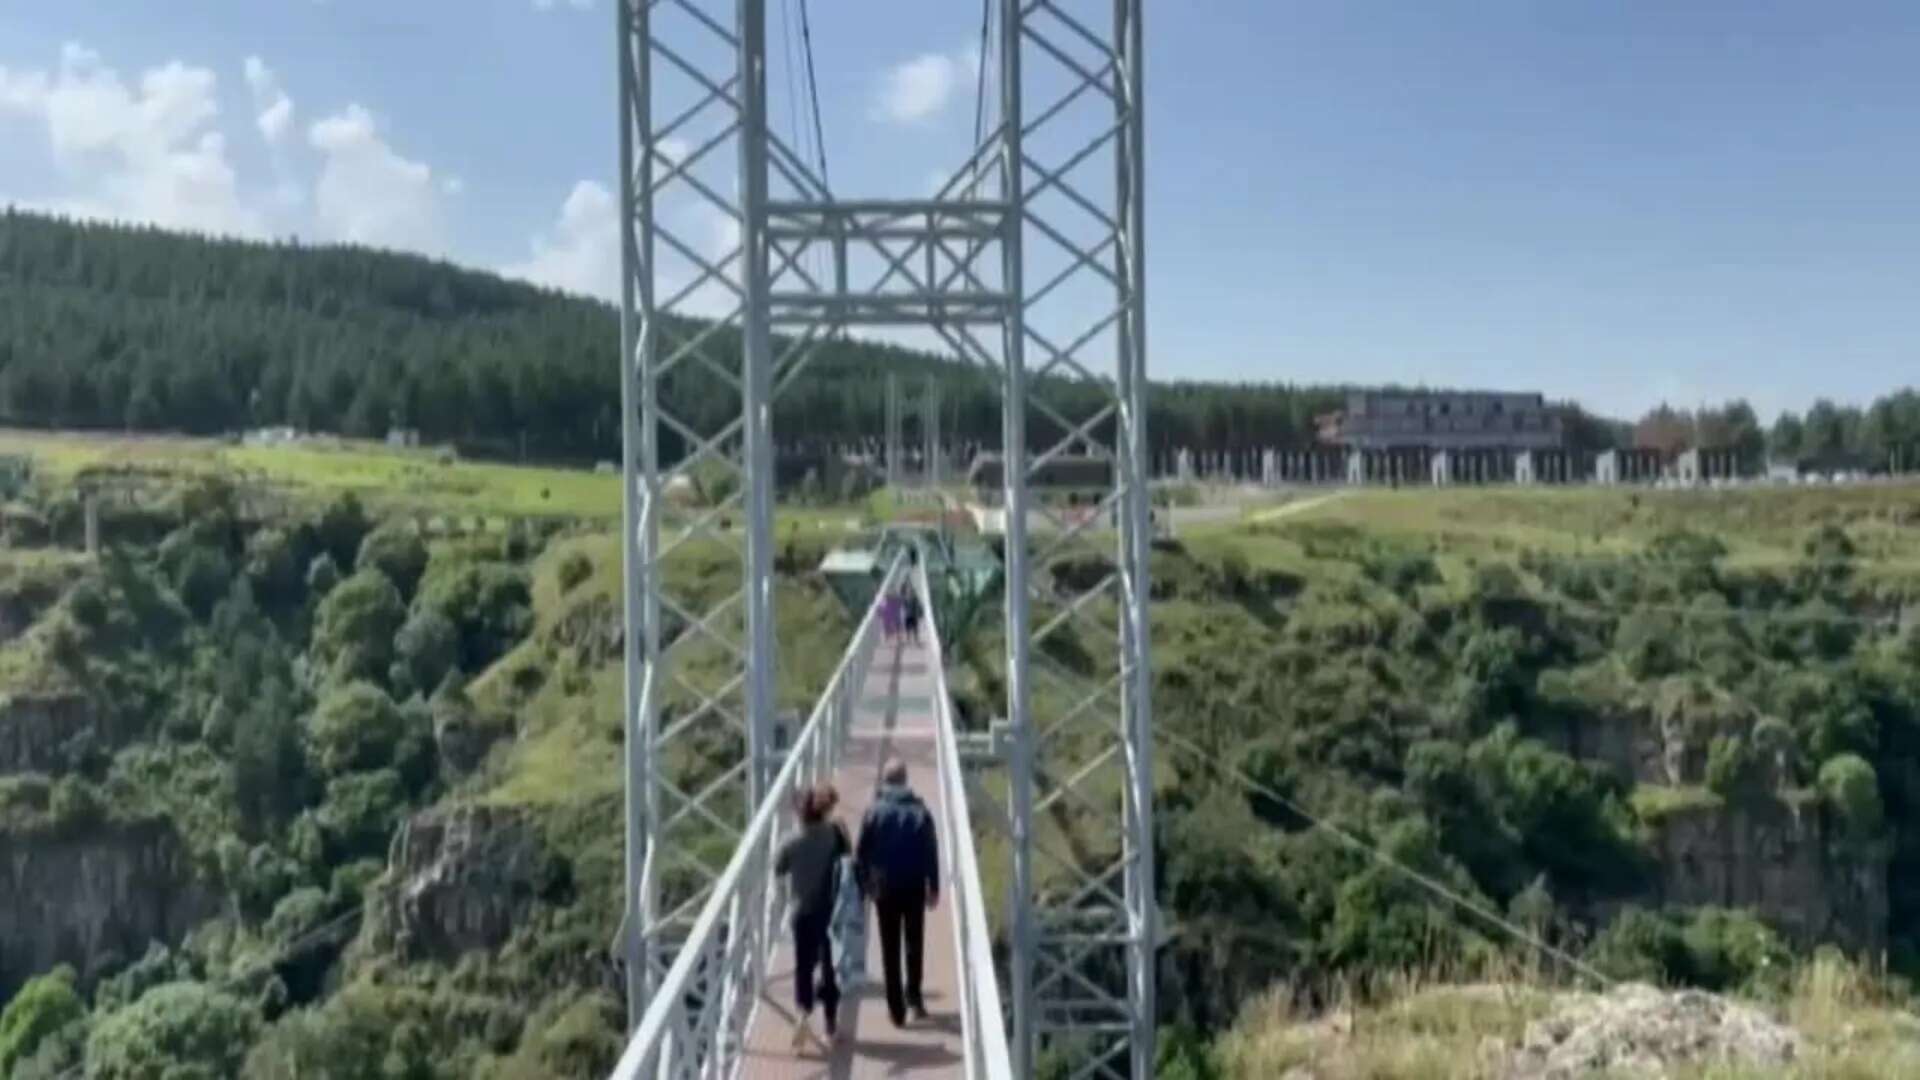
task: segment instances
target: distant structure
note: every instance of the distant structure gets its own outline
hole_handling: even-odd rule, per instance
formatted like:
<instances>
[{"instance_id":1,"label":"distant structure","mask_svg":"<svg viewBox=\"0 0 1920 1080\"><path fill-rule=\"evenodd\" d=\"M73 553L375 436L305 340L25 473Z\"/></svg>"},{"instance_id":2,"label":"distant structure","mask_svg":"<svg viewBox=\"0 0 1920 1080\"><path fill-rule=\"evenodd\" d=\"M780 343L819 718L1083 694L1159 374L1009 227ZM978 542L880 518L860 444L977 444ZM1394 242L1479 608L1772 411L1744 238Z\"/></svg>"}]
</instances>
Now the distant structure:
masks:
<instances>
[{"instance_id":1,"label":"distant structure","mask_svg":"<svg viewBox=\"0 0 1920 1080\"><path fill-rule=\"evenodd\" d=\"M1474 391L1362 390L1349 393L1346 409L1319 418L1319 439L1325 445L1366 452L1421 447L1437 451L1499 451L1556 450L1563 446L1565 435L1563 420L1542 394Z\"/></svg>"},{"instance_id":2,"label":"distant structure","mask_svg":"<svg viewBox=\"0 0 1920 1080\"><path fill-rule=\"evenodd\" d=\"M286 425L257 428L244 434L243 441L245 445L255 447L270 447L291 445L301 441L302 435L296 428Z\"/></svg>"},{"instance_id":3,"label":"distant structure","mask_svg":"<svg viewBox=\"0 0 1920 1080\"><path fill-rule=\"evenodd\" d=\"M1115 471L1113 461L1083 455L1060 455L1051 459L1032 472L1028 480L1029 489L1044 501L1075 501L1082 498L1095 499L1113 479ZM983 453L976 458L969 472L968 483L976 500L985 505L998 505L1004 494L1005 478L1004 458L999 453Z\"/></svg>"}]
</instances>

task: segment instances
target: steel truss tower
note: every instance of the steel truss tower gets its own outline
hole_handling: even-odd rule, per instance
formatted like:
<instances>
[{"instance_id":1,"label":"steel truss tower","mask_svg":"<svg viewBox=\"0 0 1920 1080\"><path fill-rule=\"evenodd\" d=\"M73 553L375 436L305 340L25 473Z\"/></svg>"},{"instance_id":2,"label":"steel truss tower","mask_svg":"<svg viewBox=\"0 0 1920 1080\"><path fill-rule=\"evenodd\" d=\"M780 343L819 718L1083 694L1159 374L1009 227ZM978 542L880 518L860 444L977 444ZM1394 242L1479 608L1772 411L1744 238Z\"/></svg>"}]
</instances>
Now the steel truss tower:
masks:
<instances>
[{"instance_id":1,"label":"steel truss tower","mask_svg":"<svg viewBox=\"0 0 1920 1080\"><path fill-rule=\"evenodd\" d=\"M887 377L885 394L886 458L886 477L889 487L900 487L906 482L906 418L917 411L920 425L920 470L918 480L923 487L938 488L944 481L941 466L939 425L940 415L940 398L938 376L929 374L917 392L910 392L898 373L890 372Z\"/></svg>"},{"instance_id":2,"label":"steel truss tower","mask_svg":"<svg viewBox=\"0 0 1920 1080\"><path fill-rule=\"evenodd\" d=\"M631 1016L637 1018L778 763L772 725L778 662L771 567L774 403L828 336L854 327L926 327L997 387L1002 400L1007 554L1005 710L1012 729L1005 787L1013 833L1009 987L1018 1075L1033 1075L1039 1054L1066 1055L1074 1077L1149 1077L1153 1073L1156 944L1147 575L1149 539L1143 248L1142 0L997 0L995 120L954 177L931 199L844 200L769 127L766 0L619 0L626 614L627 908L622 942ZM1067 457L1102 462L1105 482L1090 504L1052 506L1029 487L1033 478ZM680 560L709 562L717 555L738 565L737 588L711 592L712 575L674 575ZM704 500L669 513L666 495L688 485ZM1094 573L1040 573L1069 558Z\"/></svg>"}]
</instances>

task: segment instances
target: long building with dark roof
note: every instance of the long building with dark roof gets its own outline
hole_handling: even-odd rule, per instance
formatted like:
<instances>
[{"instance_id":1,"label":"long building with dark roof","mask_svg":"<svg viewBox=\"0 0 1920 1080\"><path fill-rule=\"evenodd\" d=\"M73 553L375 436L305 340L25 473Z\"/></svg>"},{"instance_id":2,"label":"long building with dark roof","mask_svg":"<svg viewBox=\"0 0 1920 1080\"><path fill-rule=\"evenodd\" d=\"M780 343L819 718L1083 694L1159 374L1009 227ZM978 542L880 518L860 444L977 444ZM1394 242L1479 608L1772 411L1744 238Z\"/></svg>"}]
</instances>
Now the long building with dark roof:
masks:
<instances>
[{"instance_id":1,"label":"long building with dark roof","mask_svg":"<svg viewBox=\"0 0 1920 1080\"><path fill-rule=\"evenodd\" d=\"M1563 420L1542 394L1468 391L1370 390L1349 393L1346 409L1320 418L1320 442L1352 450L1385 450L1418 446L1438 450L1554 450L1564 446L1565 432Z\"/></svg>"}]
</instances>

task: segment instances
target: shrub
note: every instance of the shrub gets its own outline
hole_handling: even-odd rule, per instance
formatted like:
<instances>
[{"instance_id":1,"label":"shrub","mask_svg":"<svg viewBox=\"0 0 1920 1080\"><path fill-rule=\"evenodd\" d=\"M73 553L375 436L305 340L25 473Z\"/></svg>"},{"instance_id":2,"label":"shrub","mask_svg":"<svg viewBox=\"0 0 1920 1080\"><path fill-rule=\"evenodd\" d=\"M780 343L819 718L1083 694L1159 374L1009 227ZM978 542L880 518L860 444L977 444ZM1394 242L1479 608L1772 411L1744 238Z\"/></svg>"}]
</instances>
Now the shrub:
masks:
<instances>
[{"instance_id":1,"label":"shrub","mask_svg":"<svg viewBox=\"0 0 1920 1080\"><path fill-rule=\"evenodd\" d=\"M273 910L276 904L308 876L304 867L297 861L266 844L259 844L236 855L224 855L223 859L232 858L232 866L222 866L230 893L244 912L255 917ZM236 839L234 847L240 846Z\"/></svg>"},{"instance_id":2,"label":"shrub","mask_svg":"<svg viewBox=\"0 0 1920 1080\"><path fill-rule=\"evenodd\" d=\"M569 553L560 563L557 573L559 587L562 594L569 593L591 577L594 570L593 560L583 552L575 551Z\"/></svg>"},{"instance_id":3,"label":"shrub","mask_svg":"<svg viewBox=\"0 0 1920 1080\"><path fill-rule=\"evenodd\" d=\"M411 597L427 567L429 559L427 548L414 530L401 524L388 524L368 534L360 547L355 565L357 570L378 569L392 581L403 597Z\"/></svg>"},{"instance_id":4,"label":"shrub","mask_svg":"<svg viewBox=\"0 0 1920 1080\"><path fill-rule=\"evenodd\" d=\"M423 610L415 613L400 630L394 641L395 660L390 673L390 682L397 696L432 692L459 665L461 645L459 629L439 610Z\"/></svg>"},{"instance_id":5,"label":"shrub","mask_svg":"<svg viewBox=\"0 0 1920 1080\"><path fill-rule=\"evenodd\" d=\"M340 570L332 555L324 552L315 557L309 565L306 577L306 585L309 595L317 600L324 599L337 587L341 579Z\"/></svg>"},{"instance_id":6,"label":"shrub","mask_svg":"<svg viewBox=\"0 0 1920 1080\"><path fill-rule=\"evenodd\" d=\"M1884 812L1877 775L1872 765L1859 756L1850 753L1837 756L1827 761L1819 771L1817 785L1821 798L1852 839L1868 839L1878 836L1884 824Z\"/></svg>"},{"instance_id":7,"label":"shrub","mask_svg":"<svg viewBox=\"0 0 1920 1080\"><path fill-rule=\"evenodd\" d=\"M1595 939L1589 949L1587 958L1598 970L1617 980L1657 983L1668 982L1673 972L1685 969L1685 945L1678 927L1656 913L1630 906L1625 909Z\"/></svg>"},{"instance_id":8,"label":"shrub","mask_svg":"<svg viewBox=\"0 0 1920 1080\"><path fill-rule=\"evenodd\" d=\"M407 614L396 587L378 570L361 571L345 581L322 602L316 616L313 644L314 655L334 679L384 680L389 674L395 637Z\"/></svg>"},{"instance_id":9,"label":"shrub","mask_svg":"<svg viewBox=\"0 0 1920 1080\"><path fill-rule=\"evenodd\" d=\"M220 1080L237 1075L259 1027L258 1014L235 997L196 983L175 983L161 987L99 1022L88 1041L87 1054L88 1080Z\"/></svg>"},{"instance_id":10,"label":"shrub","mask_svg":"<svg viewBox=\"0 0 1920 1080\"><path fill-rule=\"evenodd\" d=\"M164 985L192 978L193 973L185 962L165 945L157 942L151 945L144 956L111 978L104 980L95 990L95 1008L102 1015L134 1005L151 990Z\"/></svg>"},{"instance_id":11,"label":"shrub","mask_svg":"<svg viewBox=\"0 0 1920 1080\"><path fill-rule=\"evenodd\" d=\"M267 528L256 531L248 541L243 571L260 602L272 608L284 608L298 600L302 586L301 553L294 537L284 529Z\"/></svg>"},{"instance_id":12,"label":"shrub","mask_svg":"<svg viewBox=\"0 0 1920 1080\"><path fill-rule=\"evenodd\" d=\"M1792 954L1778 934L1750 913L1710 907L1695 910L1685 922L1630 906L1597 938L1589 951L1589 960L1603 972L1617 979L1694 986L1714 991L1778 989L1791 974Z\"/></svg>"},{"instance_id":13,"label":"shrub","mask_svg":"<svg viewBox=\"0 0 1920 1080\"><path fill-rule=\"evenodd\" d=\"M1695 912L1680 936L1686 952L1687 970L1675 974L1687 983L1715 991L1783 989L1791 974L1792 954L1777 933L1748 912L1706 907Z\"/></svg>"},{"instance_id":14,"label":"shrub","mask_svg":"<svg viewBox=\"0 0 1920 1080\"><path fill-rule=\"evenodd\" d=\"M49 811L53 824L60 828L81 829L98 824L105 816L105 807L95 786L83 777L75 775L66 775L56 782L52 789Z\"/></svg>"},{"instance_id":15,"label":"shrub","mask_svg":"<svg viewBox=\"0 0 1920 1080\"><path fill-rule=\"evenodd\" d=\"M253 1050L241 1075L258 1080L359 1080L370 1075L403 1079L445 1076L457 1065L436 1059L429 1041L418 1037L421 1033L399 993L362 983L346 988L323 1006L291 1012L272 1028Z\"/></svg>"},{"instance_id":16,"label":"shrub","mask_svg":"<svg viewBox=\"0 0 1920 1080\"><path fill-rule=\"evenodd\" d=\"M76 974L71 967L62 966L49 973L28 980L0 1014L0 1076L12 1076L15 1065L34 1055L44 1041L70 1025L84 1021L87 1008L75 989Z\"/></svg>"},{"instance_id":17,"label":"shrub","mask_svg":"<svg viewBox=\"0 0 1920 1080\"><path fill-rule=\"evenodd\" d=\"M287 894L277 904L264 929L265 937L279 949L287 947L325 922L329 914L329 898L326 892L314 887L305 887Z\"/></svg>"},{"instance_id":18,"label":"shrub","mask_svg":"<svg viewBox=\"0 0 1920 1080\"><path fill-rule=\"evenodd\" d=\"M1397 594L1406 595L1422 585L1438 584L1443 580L1436 564L1431 556L1423 553L1384 551L1369 555L1362 564L1362 570L1372 580Z\"/></svg>"},{"instance_id":19,"label":"shrub","mask_svg":"<svg viewBox=\"0 0 1920 1080\"><path fill-rule=\"evenodd\" d=\"M1762 757L1746 737L1739 735L1718 735L1710 742L1705 774L1707 788L1731 803L1761 798L1770 793L1770 773Z\"/></svg>"},{"instance_id":20,"label":"shrub","mask_svg":"<svg viewBox=\"0 0 1920 1080\"><path fill-rule=\"evenodd\" d=\"M532 624L531 595L526 574L517 568L497 562L469 562L430 571L416 601L416 609L438 611L459 629L461 642L460 667L466 671L481 671L524 638Z\"/></svg>"},{"instance_id":21,"label":"shrub","mask_svg":"<svg viewBox=\"0 0 1920 1080\"><path fill-rule=\"evenodd\" d=\"M355 682L335 689L321 703L312 721L311 736L317 763L324 775L335 776L354 771L384 768L393 764L400 743L405 734L405 725L400 711L389 696L378 687L366 682Z\"/></svg>"},{"instance_id":22,"label":"shrub","mask_svg":"<svg viewBox=\"0 0 1920 1080\"><path fill-rule=\"evenodd\" d=\"M1648 553L1651 558L1662 561L1681 563L1711 563L1723 558L1729 553L1724 542L1719 537L1681 529L1661 533L1648 545Z\"/></svg>"},{"instance_id":23,"label":"shrub","mask_svg":"<svg viewBox=\"0 0 1920 1080\"><path fill-rule=\"evenodd\" d=\"M315 817L326 839L332 861L362 857L384 857L393 831L406 811L404 787L398 774L391 768L339 777L329 783L326 797Z\"/></svg>"},{"instance_id":24,"label":"shrub","mask_svg":"<svg viewBox=\"0 0 1920 1080\"><path fill-rule=\"evenodd\" d=\"M210 616L214 608L227 594L233 579L233 568L224 554L211 548L196 546L185 555L175 572L174 580L175 590L188 609L197 617L204 620Z\"/></svg>"},{"instance_id":25,"label":"shrub","mask_svg":"<svg viewBox=\"0 0 1920 1080\"><path fill-rule=\"evenodd\" d=\"M0 777L0 827L20 828L40 824L49 812L53 783L47 776L37 773L23 773Z\"/></svg>"},{"instance_id":26,"label":"shrub","mask_svg":"<svg viewBox=\"0 0 1920 1080\"><path fill-rule=\"evenodd\" d=\"M284 680L272 677L256 687L242 714L234 719L232 746L235 797L244 827L274 826L288 819L308 802L310 769L296 714L298 707Z\"/></svg>"},{"instance_id":27,"label":"shrub","mask_svg":"<svg viewBox=\"0 0 1920 1080\"><path fill-rule=\"evenodd\" d=\"M357 495L347 491L330 502L314 526L315 537L320 547L332 556L341 567L354 567L354 560L373 525Z\"/></svg>"}]
</instances>

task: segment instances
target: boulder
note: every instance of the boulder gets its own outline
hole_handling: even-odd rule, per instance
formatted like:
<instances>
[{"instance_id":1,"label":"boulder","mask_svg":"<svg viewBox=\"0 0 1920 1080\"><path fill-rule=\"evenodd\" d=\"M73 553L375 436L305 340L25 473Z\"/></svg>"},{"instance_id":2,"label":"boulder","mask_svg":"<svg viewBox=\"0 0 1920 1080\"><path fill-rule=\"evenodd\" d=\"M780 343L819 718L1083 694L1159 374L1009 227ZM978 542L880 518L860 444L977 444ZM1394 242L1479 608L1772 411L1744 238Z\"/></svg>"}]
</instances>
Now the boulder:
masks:
<instances>
[{"instance_id":1,"label":"boulder","mask_svg":"<svg viewBox=\"0 0 1920 1080\"><path fill-rule=\"evenodd\" d=\"M1510 1056L1504 1075L1512 1080L1574 1080L1594 1076L1618 1077L1622 1080L1658 1080L1677 1075L1693 1075L1707 1069L1725 1069L1741 1073L1778 1070L1791 1065L1800 1054L1799 1035L1758 1009L1701 991L1665 992L1645 985L1626 985L1602 995L1567 995L1550 1015L1530 1025L1521 1046Z\"/></svg>"}]
</instances>

